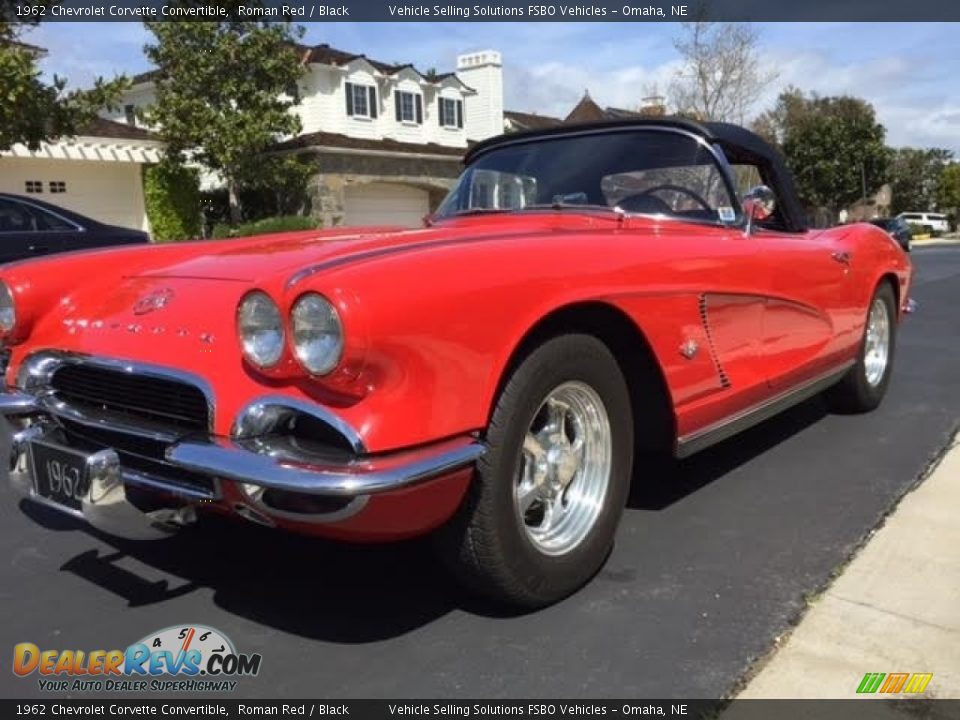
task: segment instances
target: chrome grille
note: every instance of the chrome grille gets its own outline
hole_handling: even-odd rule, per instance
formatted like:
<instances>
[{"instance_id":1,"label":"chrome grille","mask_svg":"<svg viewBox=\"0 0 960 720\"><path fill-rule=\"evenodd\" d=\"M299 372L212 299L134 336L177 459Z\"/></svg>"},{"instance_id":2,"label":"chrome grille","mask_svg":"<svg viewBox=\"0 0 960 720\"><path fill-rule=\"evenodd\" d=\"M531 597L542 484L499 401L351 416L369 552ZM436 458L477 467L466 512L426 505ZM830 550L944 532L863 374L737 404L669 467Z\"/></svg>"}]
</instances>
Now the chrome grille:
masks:
<instances>
[{"instance_id":1,"label":"chrome grille","mask_svg":"<svg viewBox=\"0 0 960 720\"><path fill-rule=\"evenodd\" d=\"M142 419L154 425L162 425L186 433L194 431L208 432L210 423L210 411L206 397L200 389L190 384L171 379L131 373L87 364L67 364L57 368L50 379L50 386L59 400L80 410L108 410L134 419Z\"/></svg>"}]
</instances>

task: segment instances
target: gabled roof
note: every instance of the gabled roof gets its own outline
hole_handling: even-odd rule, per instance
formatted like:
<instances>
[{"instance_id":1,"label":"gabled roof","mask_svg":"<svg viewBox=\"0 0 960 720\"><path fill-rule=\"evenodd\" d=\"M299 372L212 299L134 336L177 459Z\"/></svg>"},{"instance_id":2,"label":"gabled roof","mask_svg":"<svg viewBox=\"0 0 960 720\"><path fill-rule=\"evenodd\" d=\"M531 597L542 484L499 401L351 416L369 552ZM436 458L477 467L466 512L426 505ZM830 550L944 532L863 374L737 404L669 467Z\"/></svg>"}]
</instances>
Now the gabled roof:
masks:
<instances>
[{"instance_id":1,"label":"gabled roof","mask_svg":"<svg viewBox=\"0 0 960 720\"><path fill-rule=\"evenodd\" d=\"M463 87L470 92L474 92L472 88L464 84L454 72L426 74L417 69L412 63L397 64L380 61L369 57L364 54L352 53L335 48L324 43L316 46L297 46L302 54L302 61L306 64L319 64L337 67L342 67L357 59L365 60L378 71L385 75L395 75L403 70L408 69L420 76L425 82L440 83L448 79L453 78Z\"/></svg>"},{"instance_id":2,"label":"gabled roof","mask_svg":"<svg viewBox=\"0 0 960 720\"><path fill-rule=\"evenodd\" d=\"M363 60L371 65L377 71L384 75L393 76L406 69L410 70L415 73L428 83L439 83L452 78L470 94L476 91L462 82L455 72L426 74L417 69L412 63L397 64L385 62L371 58L364 54L347 52L324 43L312 46L298 44L294 47L300 55L302 63L306 65L313 64L325 65L335 67L343 67L356 60ZM133 85L155 81L161 73L157 68L137 75L132 78Z\"/></svg>"},{"instance_id":3,"label":"gabled roof","mask_svg":"<svg viewBox=\"0 0 960 720\"><path fill-rule=\"evenodd\" d=\"M588 92L585 92L582 98L566 117L563 122L567 124L596 122L608 119L605 111L593 101Z\"/></svg>"}]
</instances>

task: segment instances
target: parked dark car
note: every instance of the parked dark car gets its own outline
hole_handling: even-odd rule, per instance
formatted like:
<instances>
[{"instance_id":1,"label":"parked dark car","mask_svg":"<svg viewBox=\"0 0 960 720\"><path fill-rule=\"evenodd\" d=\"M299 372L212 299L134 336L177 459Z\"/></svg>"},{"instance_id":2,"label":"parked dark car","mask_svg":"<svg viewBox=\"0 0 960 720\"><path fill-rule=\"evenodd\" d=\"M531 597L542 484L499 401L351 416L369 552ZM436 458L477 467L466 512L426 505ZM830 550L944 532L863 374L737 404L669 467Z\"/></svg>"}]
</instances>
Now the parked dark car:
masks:
<instances>
[{"instance_id":1,"label":"parked dark car","mask_svg":"<svg viewBox=\"0 0 960 720\"><path fill-rule=\"evenodd\" d=\"M144 244L150 241L146 233L136 230L107 225L57 206L29 197L0 193L0 264L54 253L118 245Z\"/></svg>"},{"instance_id":2,"label":"parked dark car","mask_svg":"<svg viewBox=\"0 0 960 720\"><path fill-rule=\"evenodd\" d=\"M909 223L903 217L895 217L893 218L877 218L870 220L870 223L887 231L898 243L902 247L904 251L909 252L912 239L912 231Z\"/></svg>"}]
</instances>

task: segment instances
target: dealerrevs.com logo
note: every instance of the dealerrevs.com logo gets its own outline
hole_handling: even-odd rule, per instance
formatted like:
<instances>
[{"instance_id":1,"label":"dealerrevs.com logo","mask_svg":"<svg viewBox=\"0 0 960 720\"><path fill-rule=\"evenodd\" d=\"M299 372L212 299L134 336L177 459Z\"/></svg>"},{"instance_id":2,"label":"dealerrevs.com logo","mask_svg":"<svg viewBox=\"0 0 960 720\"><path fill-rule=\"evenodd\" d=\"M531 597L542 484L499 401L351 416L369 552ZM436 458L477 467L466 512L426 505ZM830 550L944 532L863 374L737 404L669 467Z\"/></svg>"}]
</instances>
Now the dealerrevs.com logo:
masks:
<instances>
[{"instance_id":1,"label":"dealerrevs.com logo","mask_svg":"<svg viewBox=\"0 0 960 720\"><path fill-rule=\"evenodd\" d=\"M19 677L38 676L39 689L43 691L83 692L210 691L233 691L238 683L237 677L256 676L260 669L262 655L238 653L229 638L215 629L200 625L172 626L151 634L123 649L104 650L44 649L29 641L14 646L13 671Z\"/></svg>"}]
</instances>

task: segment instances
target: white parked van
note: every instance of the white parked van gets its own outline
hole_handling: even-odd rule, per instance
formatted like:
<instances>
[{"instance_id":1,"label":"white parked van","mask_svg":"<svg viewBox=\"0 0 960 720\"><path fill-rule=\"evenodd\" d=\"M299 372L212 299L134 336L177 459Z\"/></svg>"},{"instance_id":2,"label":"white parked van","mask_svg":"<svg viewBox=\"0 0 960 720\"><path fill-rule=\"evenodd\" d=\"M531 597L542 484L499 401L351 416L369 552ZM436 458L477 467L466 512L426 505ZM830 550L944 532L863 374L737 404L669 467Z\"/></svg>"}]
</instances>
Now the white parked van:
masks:
<instances>
[{"instance_id":1,"label":"white parked van","mask_svg":"<svg viewBox=\"0 0 960 720\"><path fill-rule=\"evenodd\" d=\"M912 226L919 226L922 228L928 228L932 231L937 232L949 232L949 222L946 215L938 213L908 212L899 213L898 217L903 219Z\"/></svg>"}]
</instances>

